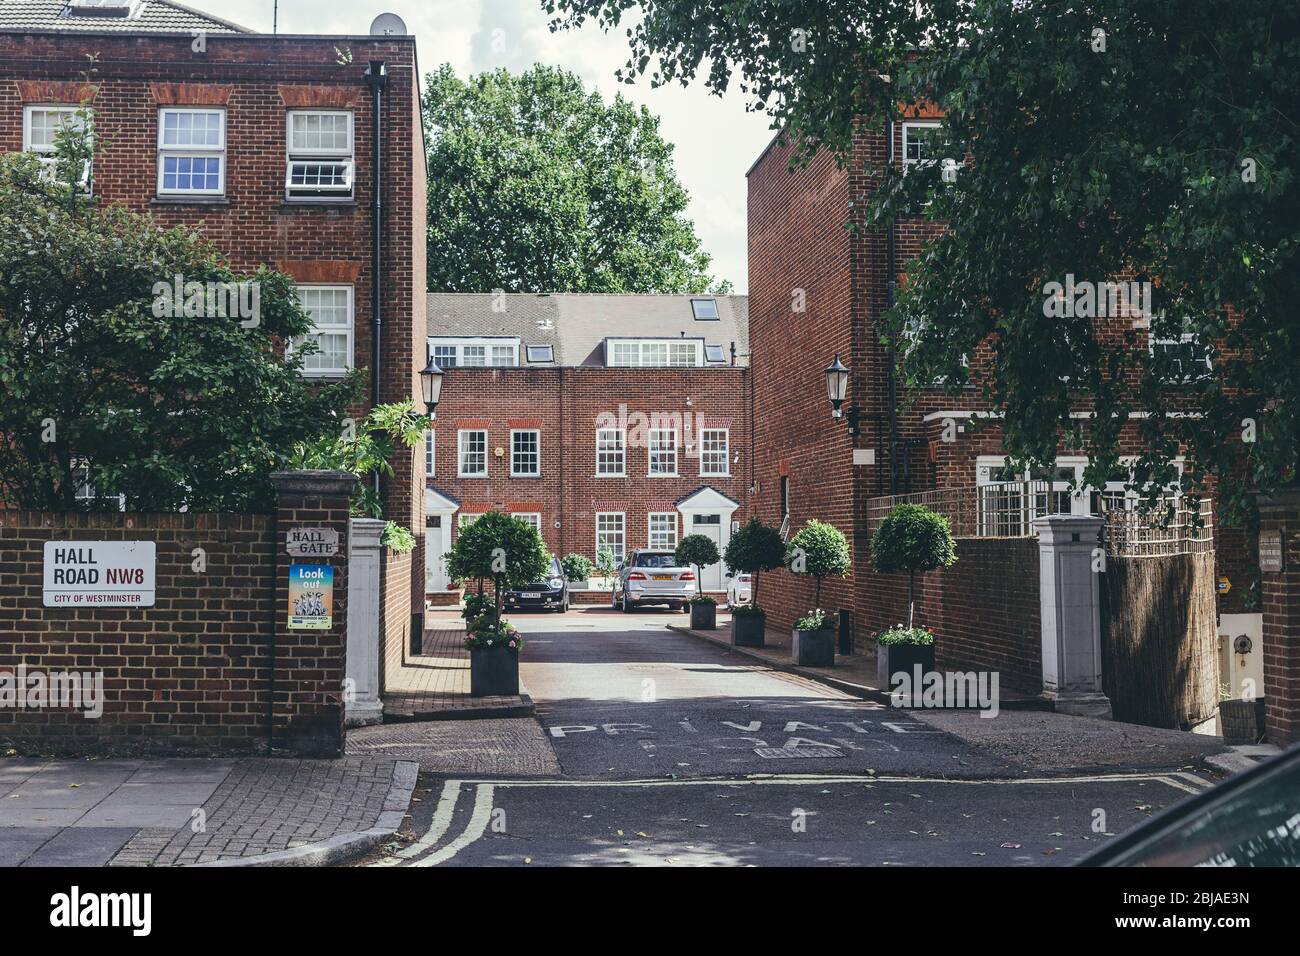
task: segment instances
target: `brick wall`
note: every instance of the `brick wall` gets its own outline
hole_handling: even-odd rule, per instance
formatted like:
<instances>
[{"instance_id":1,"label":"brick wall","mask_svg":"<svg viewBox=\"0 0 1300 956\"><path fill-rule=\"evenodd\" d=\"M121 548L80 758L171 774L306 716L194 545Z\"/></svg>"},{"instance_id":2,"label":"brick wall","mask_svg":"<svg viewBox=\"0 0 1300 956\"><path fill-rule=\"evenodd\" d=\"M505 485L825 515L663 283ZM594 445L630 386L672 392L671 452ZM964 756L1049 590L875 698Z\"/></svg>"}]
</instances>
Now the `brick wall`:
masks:
<instances>
[{"instance_id":1,"label":"brick wall","mask_svg":"<svg viewBox=\"0 0 1300 956\"><path fill-rule=\"evenodd\" d=\"M21 665L46 673L71 671L103 674L103 716L92 720L70 710L0 707L0 739L25 752L92 752L98 750L238 751L273 747L309 756L342 752L342 692L346 661L348 491L352 480L334 473L298 472L274 476L280 495L278 516L203 514L58 514L0 510L0 672L13 673ZM44 544L48 541L152 541L156 543L156 593L153 607L43 607ZM334 565L332 628L312 631L287 630L289 559L284 532L299 525L337 530L340 547L336 557L301 560Z\"/></svg>"},{"instance_id":2,"label":"brick wall","mask_svg":"<svg viewBox=\"0 0 1300 956\"><path fill-rule=\"evenodd\" d=\"M110 514L79 515L0 511L0 670L22 665L49 670L103 671L106 699L103 718L94 721L70 712L0 709L0 737L24 751L90 749L93 745L182 747L206 750L245 749L266 738L271 654L276 607L275 520L267 516ZM46 608L42 607L43 545L48 540L157 541L157 605L152 608ZM208 565L202 574L193 570L193 549L202 548Z\"/></svg>"},{"instance_id":3,"label":"brick wall","mask_svg":"<svg viewBox=\"0 0 1300 956\"><path fill-rule=\"evenodd\" d=\"M1281 533L1284 556L1283 571L1262 573L1263 650L1267 740L1282 746L1300 742L1300 488L1293 487L1260 501L1260 531Z\"/></svg>"},{"instance_id":4,"label":"brick wall","mask_svg":"<svg viewBox=\"0 0 1300 956\"><path fill-rule=\"evenodd\" d=\"M745 513L750 477L748 370L738 367L691 369L553 368L455 368L447 372L437 418L435 475L428 484L460 501L463 514L495 510L541 514L543 538L557 556L578 552L594 560L596 512L625 512L627 549L648 545L648 513L675 512L678 500L707 484L738 503L737 520ZM636 439L638 416L663 420L679 430L678 477L648 477L648 448ZM627 423L626 477L596 477L596 429L603 420L623 420ZM460 429L485 429L489 432L488 478L458 478L457 440ZM510 477L511 429L538 429L541 433L541 477ZM731 464L729 476L700 475L698 435L700 428L728 428ZM679 526L679 539L691 530Z\"/></svg>"}]
</instances>

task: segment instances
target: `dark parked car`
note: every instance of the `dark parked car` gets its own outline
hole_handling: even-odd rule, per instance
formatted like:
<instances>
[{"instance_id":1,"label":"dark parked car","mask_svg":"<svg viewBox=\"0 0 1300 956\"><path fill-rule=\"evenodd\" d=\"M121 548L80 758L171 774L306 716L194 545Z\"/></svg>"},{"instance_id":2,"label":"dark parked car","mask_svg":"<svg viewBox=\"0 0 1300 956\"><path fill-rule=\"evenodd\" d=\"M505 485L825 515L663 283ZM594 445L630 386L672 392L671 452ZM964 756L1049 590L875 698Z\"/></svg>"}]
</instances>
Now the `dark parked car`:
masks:
<instances>
[{"instance_id":1,"label":"dark parked car","mask_svg":"<svg viewBox=\"0 0 1300 956\"><path fill-rule=\"evenodd\" d=\"M1283 754L1173 806L1080 862L1081 866L1134 867L1246 866L1257 867L1300 867L1300 747L1294 747Z\"/></svg>"},{"instance_id":2,"label":"dark parked car","mask_svg":"<svg viewBox=\"0 0 1300 956\"><path fill-rule=\"evenodd\" d=\"M569 609L570 601L568 587L560 562L556 557L552 556L549 576L545 580L533 583L521 588L504 591L504 605L507 610L528 609L556 610L562 613Z\"/></svg>"}]
</instances>

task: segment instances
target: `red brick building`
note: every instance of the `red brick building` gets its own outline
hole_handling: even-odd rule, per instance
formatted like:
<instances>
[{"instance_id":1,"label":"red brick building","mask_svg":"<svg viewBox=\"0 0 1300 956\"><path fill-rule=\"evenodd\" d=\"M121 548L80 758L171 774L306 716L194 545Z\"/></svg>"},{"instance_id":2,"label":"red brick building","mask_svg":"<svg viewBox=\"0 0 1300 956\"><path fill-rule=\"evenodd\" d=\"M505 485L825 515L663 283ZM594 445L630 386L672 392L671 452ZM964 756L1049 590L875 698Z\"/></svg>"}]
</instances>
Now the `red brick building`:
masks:
<instances>
[{"instance_id":1,"label":"red brick building","mask_svg":"<svg viewBox=\"0 0 1300 956\"><path fill-rule=\"evenodd\" d=\"M364 367L372 376L367 401L352 412L362 415L371 404L417 397L425 355L425 165L415 42L413 37L362 35L330 36L263 35L166 0L89 4L76 0L5 0L0 5L0 151L49 152L54 132L81 103L92 109L98 144L89 183L94 199L149 214L162 226L187 225L209 237L238 271L271 265L297 280L303 303L316 320L321 352L307 359L308 374L326 378ZM408 629L419 576L409 572L423 562L423 477L413 453L397 455L383 490L387 516L414 528L421 543L413 557L389 556L384 613L386 632Z\"/></svg>"},{"instance_id":2,"label":"red brick building","mask_svg":"<svg viewBox=\"0 0 1300 956\"><path fill-rule=\"evenodd\" d=\"M457 527L490 509L510 512L534 522L555 555L581 553L594 561L598 547L608 547L617 557L634 548L673 547L687 533L704 533L726 547L733 523L747 510L753 460L750 431L747 302L744 296L435 294L429 296L429 351L446 373L436 428L426 443L429 592L437 595L449 586L440 558L452 545ZM724 588L719 566L705 571L705 587Z\"/></svg>"},{"instance_id":3,"label":"red brick building","mask_svg":"<svg viewBox=\"0 0 1300 956\"><path fill-rule=\"evenodd\" d=\"M771 523L788 517L793 530L812 517L833 523L849 537L855 571L848 578L825 583L822 606L851 610L858 643L897 621L895 607L879 600L871 571L867 503L871 498L941 488L971 488L1007 479L997 411L970 385L957 397L938 387L915 396L891 395L890 357L880 338L878 318L888 305L889 279L887 236L867 220L865 199L875 185L866 171L887 162L887 136L884 128L859 130L852 155L843 166L823 151L806 168L789 169L790 147L775 139L749 170L750 313L756 470L752 509ZM1249 634L1259 646L1259 614L1247 614L1240 600L1253 574L1240 533L1215 524L1219 574L1230 578L1235 588L1219 600L1221 634ZM1053 509L1085 514L1097 508L1096 495L1069 496L1068 487L1088 462L1079 450L1061 447L1054 473L1023 476L1051 483L1043 497ZM812 583L778 571L768 583L773 623L783 627L812 606ZM861 432L851 437L844 421L832 419L823 372L837 355L853 371L848 401L861 410ZM923 113L913 121L893 125L893 155L899 164L926 161L925 130L940 121L936 113ZM896 228L896 277L937 227L924 221L903 221ZM1188 349L1188 362L1204 362L1193 343L1152 340L1148 347ZM1136 426L1126 429L1127 450L1135 455L1140 449ZM989 357L983 347L967 359L976 368ZM1121 479L1103 492L1123 496Z\"/></svg>"}]
</instances>

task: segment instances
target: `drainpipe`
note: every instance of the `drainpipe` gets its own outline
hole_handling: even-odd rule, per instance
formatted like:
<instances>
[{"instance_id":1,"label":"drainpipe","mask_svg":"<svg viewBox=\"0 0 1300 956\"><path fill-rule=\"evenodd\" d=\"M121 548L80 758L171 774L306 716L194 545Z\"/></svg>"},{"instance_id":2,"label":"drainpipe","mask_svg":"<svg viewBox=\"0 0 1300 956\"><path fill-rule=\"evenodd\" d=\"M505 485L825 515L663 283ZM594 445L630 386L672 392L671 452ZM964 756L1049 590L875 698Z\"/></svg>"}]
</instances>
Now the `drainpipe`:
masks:
<instances>
[{"instance_id":1,"label":"drainpipe","mask_svg":"<svg viewBox=\"0 0 1300 956\"><path fill-rule=\"evenodd\" d=\"M898 495L898 484L897 450L898 440L897 386L896 362L897 354L896 336L891 332L888 354L889 447L890 467L890 495ZM887 285L887 310L895 305L897 264L896 259L896 226L892 216L887 228L886 249ZM892 170L895 162L894 139L894 123L891 118L886 125L888 167Z\"/></svg>"},{"instance_id":2,"label":"drainpipe","mask_svg":"<svg viewBox=\"0 0 1300 956\"><path fill-rule=\"evenodd\" d=\"M381 309L382 291L383 170L382 165L382 116L383 96L387 83L386 65L383 60L371 60L364 80L372 91L372 162L373 166L372 243L372 301L371 398L372 406L380 405L381 353L383 322ZM374 489L377 495L380 490L380 477L378 469L374 476Z\"/></svg>"}]
</instances>

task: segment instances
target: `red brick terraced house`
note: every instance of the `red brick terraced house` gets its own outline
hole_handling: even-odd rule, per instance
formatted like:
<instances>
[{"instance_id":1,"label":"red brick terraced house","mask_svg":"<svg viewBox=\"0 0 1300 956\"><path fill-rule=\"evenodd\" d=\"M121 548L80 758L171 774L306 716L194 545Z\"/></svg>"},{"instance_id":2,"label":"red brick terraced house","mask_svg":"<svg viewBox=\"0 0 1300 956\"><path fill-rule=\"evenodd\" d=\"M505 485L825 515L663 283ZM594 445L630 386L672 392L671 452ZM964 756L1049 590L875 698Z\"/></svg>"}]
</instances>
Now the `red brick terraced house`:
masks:
<instances>
[{"instance_id":1,"label":"red brick terraced house","mask_svg":"<svg viewBox=\"0 0 1300 956\"><path fill-rule=\"evenodd\" d=\"M748 491L752 478L746 297L701 295L429 294L428 353L446 372L436 426L426 441L427 587L432 603L448 600L449 582L441 558L453 545L458 528L488 510L505 511L535 523L554 555L580 553L594 561L599 548L609 548L618 558L635 548L673 548L686 534L703 533L725 548L735 522L748 510ZM725 590L724 570L717 564L704 570L703 586L710 591Z\"/></svg>"},{"instance_id":2,"label":"red brick terraced house","mask_svg":"<svg viewBox=\"0 0 1300 956\"><path fill-rule=\"evenodd\" d=\"M867 221L864 201L875 184L865 170L887 162L887 134L883 128L858 130L851 158L842 166L824 150L805 168L789 169L792 147L775 138L748 171L751 372L754 396L755 512L769 522L788 520L791 533L812 518L832 522L849 538L854 569L848 578L826 581L822 606L851 610L854 639L860 648L878 631L898 622L901 608L878 597L878 581L870 570L869 499L941 488L968 488L1019 479L1047 482L1041 501L1029 503L1030 517L1052 510L1095 514L1097 494L1072 497L1066 490L1088 462L1077 450L1062 447L1053 473L1004 475L1004 452L996 412L972 385L956 398L940 388L924 391L915 402L891 401L889 354L880 340L878 318L887 306L889 277L887 236ZM1218 595L1219 632L1224 645L1237 635L1248 634L1259 648L1262 616L1248 612L1240 600L1254 573L1241 532L1213 522L1219 579L1229 578L1234 589ZM780 570L768 579L770 623L784 628L812 605L812 583ZM832 419L824 372L837 355L853 371L847 403L856 405L862 418L858 435L850 435L844 420ZM937 114L922 112L912 121L893 124L893 156L899 165L926 161L925 132L942 120ZM903 221L896 226L896 276L938 226L924 221ZM1197 343L1153 341L1147 347L1185 349L1188 369L1204 368L1208 359ZM1037 554L1030 553L1025 567L1004 568L1006 586L1013 589L1018 575L1037 574ZM969 595L971 640L991 621L979 621L981 595ZM1135 456L1140 449L1136 426L1126 428L1127 450ZM984 346L967 360L977 366L991 355ZM1123 476L1101 493L1122 496ZM1249 663L1250 675L1260 679L1258 652Z\"/></svg>"},{"instance_id":3,"label":"red brick terraced house","mask_svg":"<svg viewBox=\"0 0 1300 956\"><path fill-rule=\"evenodd\" d=\"M99 139L91 177L94 200L149 214L162 226L190 225L211 239L237 271L271 265L296 279L303 303L316 320L321 351L308 359L308 375L326 378L364 367L371 375L366 401L350 413L361 416L373 404L417 397L425 355L425 207L427 191L415 40L407 36L309 36L260 34L169 0L1 0L0 5L0 150L47 152L59 123L83 102L92 110ZM407 630L422 586L413 569L423 564L423 479L418 450L396 456L383 489L386 516L412 527L420 544L413 556L390 556L383 602L384 634Z\"/></svg>"}]
</instances>

